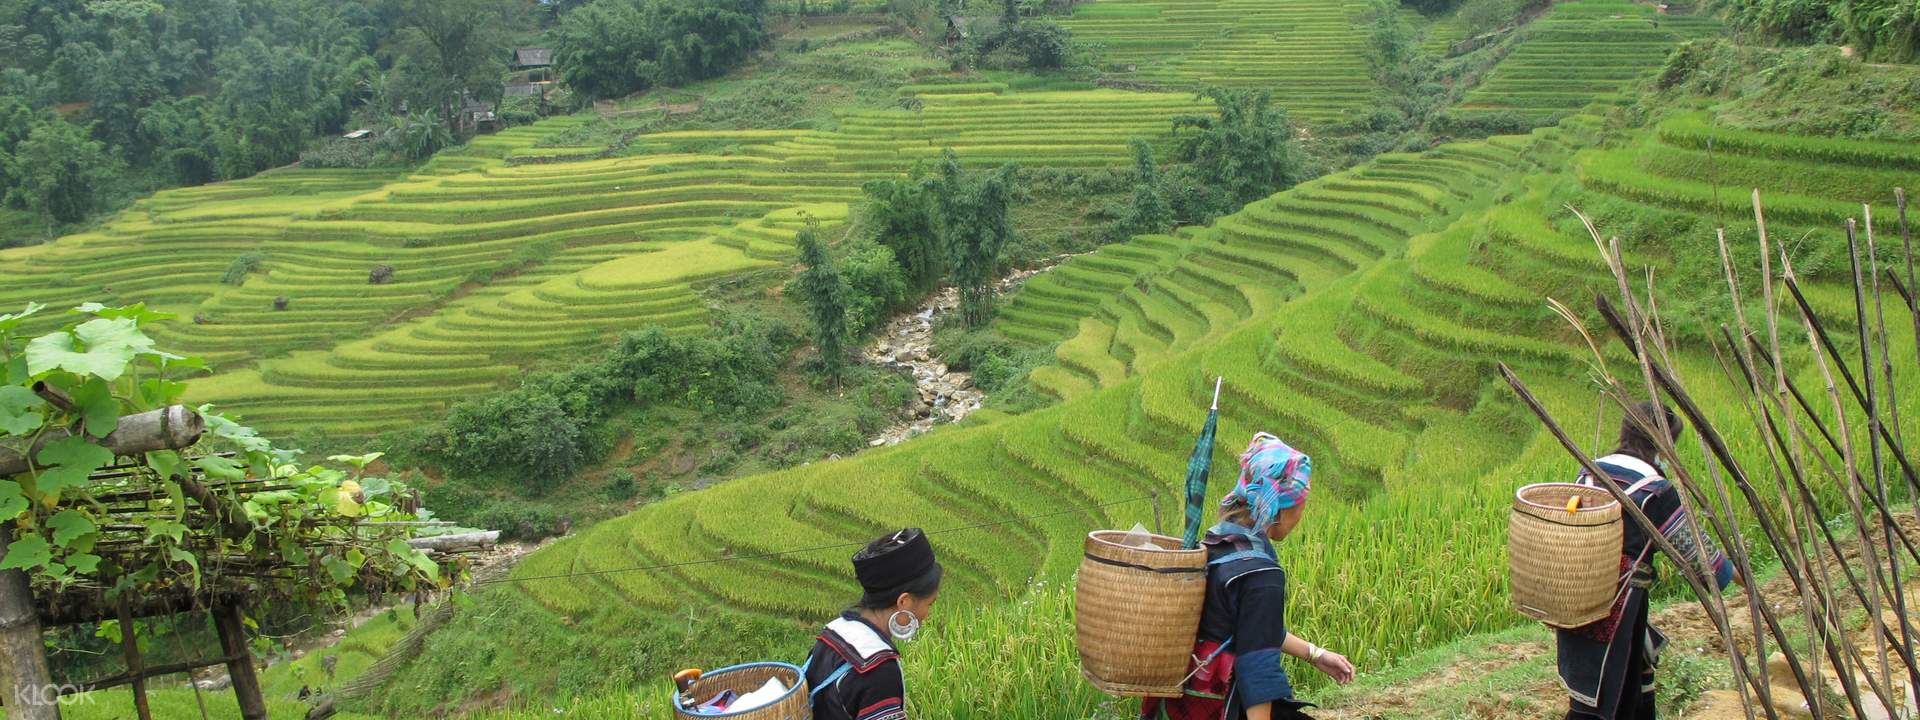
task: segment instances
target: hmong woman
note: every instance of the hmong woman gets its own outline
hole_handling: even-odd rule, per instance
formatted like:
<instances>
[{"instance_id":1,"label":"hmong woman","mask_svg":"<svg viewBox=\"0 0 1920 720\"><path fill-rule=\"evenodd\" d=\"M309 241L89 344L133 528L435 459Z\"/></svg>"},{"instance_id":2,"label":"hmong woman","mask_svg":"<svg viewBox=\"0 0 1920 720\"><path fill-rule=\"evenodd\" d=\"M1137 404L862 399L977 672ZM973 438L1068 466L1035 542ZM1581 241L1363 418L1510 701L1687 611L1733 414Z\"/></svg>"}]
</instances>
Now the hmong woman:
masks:
<instances>
[{"instance_id":1,"label":"hmong woman","mask_svg":"<svg viewBox=\"0 0 1920 720\"><path fill-rule=\"evenodd\" d=\"M1655 716L1654 669L1665 638L1648 623L1649 589L1655 578L1651 555L1656 546L1636 521L1625 521L1621 565L1622 591L1609 617L1578 629L1557 631L1559 676L1571 696L1568 720L1652 720ZM1725 555L1704 541L1674 488L1661 474L1659 452L1653 437L1639 428L1629 416L1622 424L1616 450L1594 461L1643 511L1682 557L1669 559L1699 565L1724 589L1734 577ZM1656 412L1664 415L1673 440L1678 438L1683 425L1670 408L1643 401L1633 407L1633 414L1652 422ZM1578 481L1590 485L1594 480L1583 471Z\"/></svg>"},{"instance_id":2,"label":"hmong woman","mask_svg":"<svg viewBox=\"0 0 1920 720\"><path fill-rule=\"evenodd\" d=\"M1182 698L1145 700L1141 717L1150 720L1288 720L1308 717L1301 710L1312 705L1296 700L1281 655L1302 659L1343 685L1352 679L1354 668L1345 657L1312 644L1288 632L1284 614L1287 595L1286 577L1272 544L1285 538L1300 522L1310 487L1311 460L1267 433L1258 433L1240 458L1241 471L1235 489L1224 497L1219 506L1220 523L1209 530L1202 543L1209 553L1208 585L1194 656L1197 665Z\"/></svg>"},{"instance_id":3,"label":"hmong woman","mask_svg":"<svg viewBox=\"0 0 1920 720\"><path fill-rule=\"evenodd\" d=\"M907 717L903 677L893 640L912 640L937 598L942 571L922 530L910 527L875 540L852 556L853 569L865 595L853 607L825 626L803 669L813 696L813 717L817 720L903 720Z\"/></svg>"}]
</instances>

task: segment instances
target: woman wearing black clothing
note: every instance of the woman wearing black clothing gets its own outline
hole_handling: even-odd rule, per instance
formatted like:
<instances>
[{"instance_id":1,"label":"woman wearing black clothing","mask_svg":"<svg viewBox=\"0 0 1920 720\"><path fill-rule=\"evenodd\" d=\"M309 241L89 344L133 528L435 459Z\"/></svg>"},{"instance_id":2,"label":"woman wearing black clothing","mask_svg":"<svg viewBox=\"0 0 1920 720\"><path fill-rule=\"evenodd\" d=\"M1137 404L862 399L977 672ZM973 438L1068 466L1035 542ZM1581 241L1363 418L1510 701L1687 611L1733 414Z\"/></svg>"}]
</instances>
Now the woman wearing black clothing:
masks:
<instances>
[{"instance_id":1,"label":"woman wearing black clothing","mask_svg":"<svg viewBox=\"0 0 1920 720\"><path fill-rule=\"evenodd\" d=\"M1194 652L1195 666L1181 698L1145 700L1142 709L1142 720L1301 720L1310 704L1296 698L1281 657L1300 658L1341 684L1351 680L1355 669L1347 659L1290 633L1286 621L1287 579L1272 545L1289 535L1302 518L1310 485L1311 459L1269 434L1259 433L1241 457L1241 475L1235 489L1219 503L1220 523L1209 530L1203 542L1209 558L1205 603Z\"/></svg>"},{"instance_id":2,"label":"woman wearing black clothing","mask_svg":"<svg viewBox=\"0 0 1920 720\"><path fill-rule=\"evenodd\" d=\"M1627 521L1624 526L1621 563L1622 591L1609 617L1580 628L1557 630L1558 672L1571 698L1567 720L1653 720L1655 716L1654 667L1666 639L1649 622L1649 589L1656 577L1652 560L1654 541L1637 522ZM1670 560L1698 565L1724 589L1735 577L1724 553L1702 541L1704 535L1699 532L1673 485L1661 475L1659 452L1653 437L1639 428L1630 416L1622 422L1617 449L1594 462L1636 504L1682 556ZM1631 411L1650 422L1662 413L1674 440L1678 438L1683 426L1671 409L1649 402L1640 402ZM1582 472L1577 481L1587 485L1599 481Z\"/></svg>"},{"instance_id":3,"label":"woman wearing black clothing","mask_svg":"<svg viewBox=\"0 0 1920 720\"><path fill-rule=\"evenodd\" d=\"M914 638L937 598L942 571L922 530L911 527L873 541L852 557L855 574L865 594L856 605L826 625L803 668L812 696L814 720L905 720L906 716L905 688L894 640L906 641Z\"/></svg>"}]
</instances>

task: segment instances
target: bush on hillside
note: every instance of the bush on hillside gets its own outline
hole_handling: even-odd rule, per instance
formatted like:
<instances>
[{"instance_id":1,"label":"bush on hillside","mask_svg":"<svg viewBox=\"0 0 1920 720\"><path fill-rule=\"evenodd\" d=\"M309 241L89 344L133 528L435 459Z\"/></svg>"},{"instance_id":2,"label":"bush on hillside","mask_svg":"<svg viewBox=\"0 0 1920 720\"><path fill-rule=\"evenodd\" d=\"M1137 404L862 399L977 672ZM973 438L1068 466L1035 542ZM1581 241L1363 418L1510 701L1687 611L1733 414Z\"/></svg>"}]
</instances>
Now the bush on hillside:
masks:
<instances>
[{"instance_id":1,"label":"bush on hillside","mask_svg":"<svg viewBox=\"0 0 1920 720\"><path fill-rule=\"evenodd\" d=\"M1897 61L1909 61L1920 57L1920 8L1909 0L1724 0L1722 6L1730 23L1741 29L1769 34L1789 42L1853 44L1870 55Z\"/></svg>"},{"instance_id":2,"label":"bush on hillside","mask_svg":"<svg viewBox=\"0 0 1920 720\"><path fill-rule=\"evenodd\" d=\"M1732 100L1717 113L1716 123L1731 127L1809 135L1881 140L1920 140L1920 80L1904 69L1876 67L1857 57L1845 57L1832 46L1780 49L1743 46L1725 39L1682 44L1671 53L1656 80L1661 93L1643 101L1643 109L1653 114L1674 105L1675 96Z\"/></svg>"},{"instance_id":3,"label":"bush on hillside","mask_svg":"<svg viewBox=\"0 0 1920 720\"><path fill-rule=\"evenodd\" d=\"M225 271L221 279L222 284L237 286L243 284L247 276L258 269L263 259L262 255L258 253L245 253L234 258Z\"/></svg>"},{"instance_id":4,"label":"bush on hillside","mask_svg":"<svg viewBox=\"0 0 1920 720\"><path fill-rule=\"evenodd\" d=\"M1310 176L1284 109L1274 105L1270 92L1209 88L1200 94L1215 101L1218 115L1183 115L1174 118L1175 158L1186 164L1174 179L1169 198L1178 217L1190 223L1202 223L1292 185Z\"/></svg>"},{"instance_id":5,"label":"bush on hillside","mask_svg":"<svg viewBox=\"0 0 1920 720\"><path fill-rule=\"evenodd\" d=\"M673 336L656 327L625 335L596 360L566 370L535 373L514 389L456 403L444 421L411 439L413 455L460 475L503 480L526 495L537 495L603 457L615 437L603 421L617 411L636 403L683 407L718 417L740 416L778 403L780 396L775 374L796 340L790 330L776 321L740 315L724 316L715 334L698 336Z\"/></svg>"},{"instance_id":6,"label":"bush on hillside","mask_svg":"<svg viewBox=\"0 0 1920 720\"><path fill-rule=\"evenodd\" d=\"M362 140L349 140L341 138L333 138L317 142L310 148L300 153L299 159L302 166L310 168L367 168L376 165L376 144Z\"/></svg>"},{"instance_id":7,"label":"bush on hillside","mask_svg":"<svg viewBox=\"0 0 1920 720\"><path fill-rule=\"evenodd\" d=\"M719 76L766 44L769 36L764 26L767 0L599 0L567 12L553 30L556 71L570 88L590 98L617 97L661 85L672 85Z\"/></svg>"}]
</instances>

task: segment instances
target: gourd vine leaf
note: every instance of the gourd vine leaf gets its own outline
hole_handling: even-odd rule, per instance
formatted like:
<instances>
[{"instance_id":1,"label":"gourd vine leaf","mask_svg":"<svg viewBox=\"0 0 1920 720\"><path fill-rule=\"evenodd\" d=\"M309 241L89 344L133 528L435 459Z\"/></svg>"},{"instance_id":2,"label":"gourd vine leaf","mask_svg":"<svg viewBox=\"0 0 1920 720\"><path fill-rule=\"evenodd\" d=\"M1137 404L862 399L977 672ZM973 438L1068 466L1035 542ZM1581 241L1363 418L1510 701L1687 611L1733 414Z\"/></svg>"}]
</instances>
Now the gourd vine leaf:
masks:
<instances>
[{"instance_id":1,"label":"gourd vine leaf","mask_svg":"<svg viewBox=\"0 0 1920 720\"><path fill-rule=\"evenodd\" d=\"M201 578L199 565L197 557L191 552L178 546L168 546L166 550L169 559L176 562L186 562L192 569L194 588L199 588Z\"/></svg>"},{"instance_id":2,"label":"gourd vine leaf","mask_svg":"<svg viewBox=\"0 0 1920 720\"><path fill-rule=\"evenodd\" d=\"M4 380L6 385L25 385L30 375L25 356L23 354L14 356L7 361L4 367L0 367L0 380Z\"/></svg>"},{"instance_id":3,"label":"gourd vine leaf","mask_svg":"<svg viewBox=\"0 0 1920 720\"><path fill-rule=\"evenodd\" d=\"M174 404L184 392L186 387L185 383L157 378L141 381L139 388L142 402L145 406L154 407L161 407Z\"/></svg>"},{"instance_id":4,"label":"gourd vine leaf","mask_svg":"<svg viewBox=\"0 0 1920 720\"><path fill-rule=\"evenodd\" d=\"M120 402L113 396L110 384L106 381L95 377L88 380L72 390L70 395L84 421L86 434L95 437L104 437L113 431L117 426L121 408Z\"/></svg>"},{"instance_id":5,"label":"gourd vine leaf","mask_svg":"<svg viewBox=\"0 0 1920 720\"><path fill-rule=\"evenodd\" d=\"M97 526L82 512L75 510L64 510L53 515L46 523L53 531L53 543L62 547L70 547L75 540L97 531Z\"/></svg>"},{"instance_id":6,"label":"gourd vine leaf","mask_svg":"<svg viewBox=\"0 0 1920 720\"><path fill-rule=\"evenodd\" d=\"M42 501L49 506L58 502L62 490L69 487L80 487L86 484L88 476L96 470L112 462L114 454L105 448L87 441L82 437L68 436L47 444L36 456L35 461L44 468L39 473L36 487L42 495Z\"/></svg>"},{"instance_id":7,"label":"gourd vine leaf","mask_svg":"<svg viewBox=\"0 0 1920 720\"><path fill-rule=\"evenodd\" d=\"M27 344L25 354L30 374L37 376L55 370L65 370L76 374L96 377L108 381L116 380L124 373L136 354L153 350L153 340L140 332L134 320L99 318L82 324L70 331L54 333L35 338Z\"/></svg>"},{"instance_id":8,"label":"gourd vine leaf","mask_svg":"<svg viewBox=\"0 0 1920 720\"><path fill-rule=\"evenodd\" d=\"M4 558L0 558L0 570L9 569L29 570L45 566L51 559L50 546L43 537L33 534L14 539L7 547Z\"/></svg>"},{"instance_id":9,"label":"gourd vine leaf","mask_svg":"<svg viewBox=\"0 0 1920 720\"><path fill-rule=\"evenodd\" d=\"M141 325L178 318L177 314L156 311L148 309L143 302L120 307L110 307L98 302L88 302L74 308L74 312L94 315L99 318L118 320L123 319L132 319Z\"/></svg>"},{"instance_id":10,"label":"gourd vine leaf","mask_svg":"<svg viewBox=\"0 0 1920 720\"><path fill-rule=\"evenodd\" d=\"M21 486L15 481L6 480L0 482L0 518L13 518L28 510L31 504L22 494Z\"/></svg>"},{"instance_id":11,"label":"gourd vine leaf","mask_svg":"<svg viewBox=\"0 0 1920 720\"><path fill-rule=\"evenodd\" d=\"M169 498L175 521L180 519L185 515L186 503L183 490L179 482L175 479L184 463L177 452L169 450L147 452L146 457L148 466L154 470Z\"/></svg>"},{"instance_id":12,"label":"gourd vine leaf","mask_svg":"<svg viewBox=\"0 0 1920 720\"><path fill-rule=\"evenodd\" d=\"M187 528L183 523L171 521L157 520L148 523L146 528L147 532L145 541L151 543L156 539L162 537L170 538L175 544L181 541Z\"/></svg>"},{"instance_id":13,"label":"gourd vine leaf","mask_svg":"<svg viewBox=\"0 0 1920 720\"><path fill-rule=\"evenodd\" d=\"M29 302L21 312L8 314L0 314L0 332L9 331L19 326L26 317L35 314L46 307L44 304Z\"/></svg>"},{"instance_id":14,"label":"gourd vine leaf","mask_svg":"<svg viewBox=\"0 0 1920 720\"><path fill-rule=\"evenodd\" d=\"M353 574L353 570L346 561L337 556L328 556L323 560L323 564L333 582L337 584L344 584Z\"/></svg>"},{"instance_id":15,"label":"gourd vine leaf","mask_svg":"<svg viewBox=\"0 0 1920 720\"><path fill-rule=\"evenodd\" d=\"M245 475L245 467L232 459L216 456L205 456L194 458L191 462L202 470L207 476L218 480L233 481L244 479Z\"/></svg>"},{"instance_id":16,"label":"gourd vine leaf","mask_svg":"<svg viewBox=\"0 0 1920 720\"><path fill-rule=\"evenodd\" d=\"M42 399L26 387L15 385L0 386L0 435L26 435L34 432L43 424L45 417L44 410L46 406Z\"/></svg>"},{"instance_id":17,"label":"gourd vine leaf","mask_svg":"<svg viewBox=\"0 0 1920 720\"><path fill-rule=\"evenodd\" d=\"M90 575L96 572L102 557L88 553L77 553L68 556L67 561L75 573L81 575Z\"/></svg>"}]
</instances>

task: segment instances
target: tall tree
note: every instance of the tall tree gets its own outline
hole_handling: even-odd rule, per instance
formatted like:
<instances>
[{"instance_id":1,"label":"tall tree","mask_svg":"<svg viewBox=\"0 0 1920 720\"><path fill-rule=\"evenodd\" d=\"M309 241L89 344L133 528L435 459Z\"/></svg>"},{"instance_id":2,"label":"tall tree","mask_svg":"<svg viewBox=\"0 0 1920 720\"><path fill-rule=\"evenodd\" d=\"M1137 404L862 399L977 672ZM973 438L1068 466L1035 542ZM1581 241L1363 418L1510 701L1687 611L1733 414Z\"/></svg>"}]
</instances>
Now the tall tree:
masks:
<instances>
[{"instance_id":1,"label":"tall tree","mask_svg":"<svg viewBox=\"0 0 1920 720\"><path fill-rule=\"evenodd\" d=\"M409 98L434 109L445 124L455 126L466 99L497 100L501 92L501 76L505 72L516 5L498 0L395 0L398 9L400 60L395 67L405 76Z\"/></svg>"},{"instance_id":2,"label":"tall tree","mask_svg":"<svg viewBox=\"0 0 1920 720\"><path fill-rule=\"evenodd\" d=\"M1210 88L1201 93L1215 102L1216 114L1176 116L1172 121L1176 138L1176 157L1189 165L1185 169L1200 186L1188 204L1201 206L1181 208L1183 218L1202 222L1290 186L1306 176L1305 165L1297 149L1292 128L1283 109L1273 105L1270 92L1240 91Z\"/></svg>"},{"instance_id":3,"label":"tall tree","mask_svg":"<svg viewBox=\"0 0 1920 720\"><path fill-rule=\"evenodd\" d=\"M718 76L766 44L767 0L600 0L565 13L554 34L556 72L574 89L591 97L615 97L661 85L672 85Z\"/></svg>"},{"instance_id":4,"label":"tall tree","mask_svg":"<svg viewBox=\"0 0 1920 720\"><path fill-rule=\"evenodd\" d=\"M566 12L552 32L555 71L571 90L593 98L617 97L648 88L657 76L653 59L658 57L658 41L639 3L626 0L600 0Z\"/></svg>"},{"instance_id":5,"label":"tall tree","mask_svg":"<svg viewBox=\"0 0 1920 720\"><path fill-rule=\"evenodd\" d=\"M793 280L792 288L806 305L814 327L814 340L819 353L823 373L833 384L843 381L848 364L850 334L848 324L849 286L830 250L820 236L818 223L810 218L796 238L800 253L800 262L807 267Z\"/></svg>"},{"instance_id":6,"label":"tall tree","mask_svg":"<svg viewBox=\"0 0 1920 720\"><path fill-rule=\"evenodd\" d=\"M967 172L962 169L954 152L950 148L943 153L937 192L938 221L947 255L947 264L960 295L962 316L968 326L979 327L991 320L994 310L994 285L1005 246L1013 239L1014 230L1009 216L1016 169L1011 163L991 172Z\"/></svg>"},{"instance_id":7,"label":"tall tree","mask_svg":"<svg viewBox=\"0 0 1920 720\"><path fill-rule=\"evenodd\" d=\"M1143 140L1135 139L1132 143L1136 163L1132 202L1124 222L1128 234L1165 232L1173 221L1173 212L1162 192L1160 176L1154 160L1151 146Z\"/></svg>"},{"instance_id":8,"label":"tall tree","mask_svg":"<svg viewBox=\"0 0 1920 720\"><path fill-rule=\"evenodd\" d=\"M935 180L927 176L923 167L916 164L906 178L869 181L863 188L868 200L864 212L875 241L891 250L904 272L908 282L917 293L931 290L941 279L945 263L935 220L934 193Z\"/></svg>"},{"instance_id":9,"label":"tall tree","mask_svg":"<svg viewBox=\"0 0 1920 720\"><path fill-rule=\"evenodd\" d=\"M8 175L14 183L7 196L9 203L60 222L78 222L101 205L103 189L118 166L104 144L89 137L87 129L59 119L47 119L35 125L7 159Z\"/></svg>"}]
</instances>

